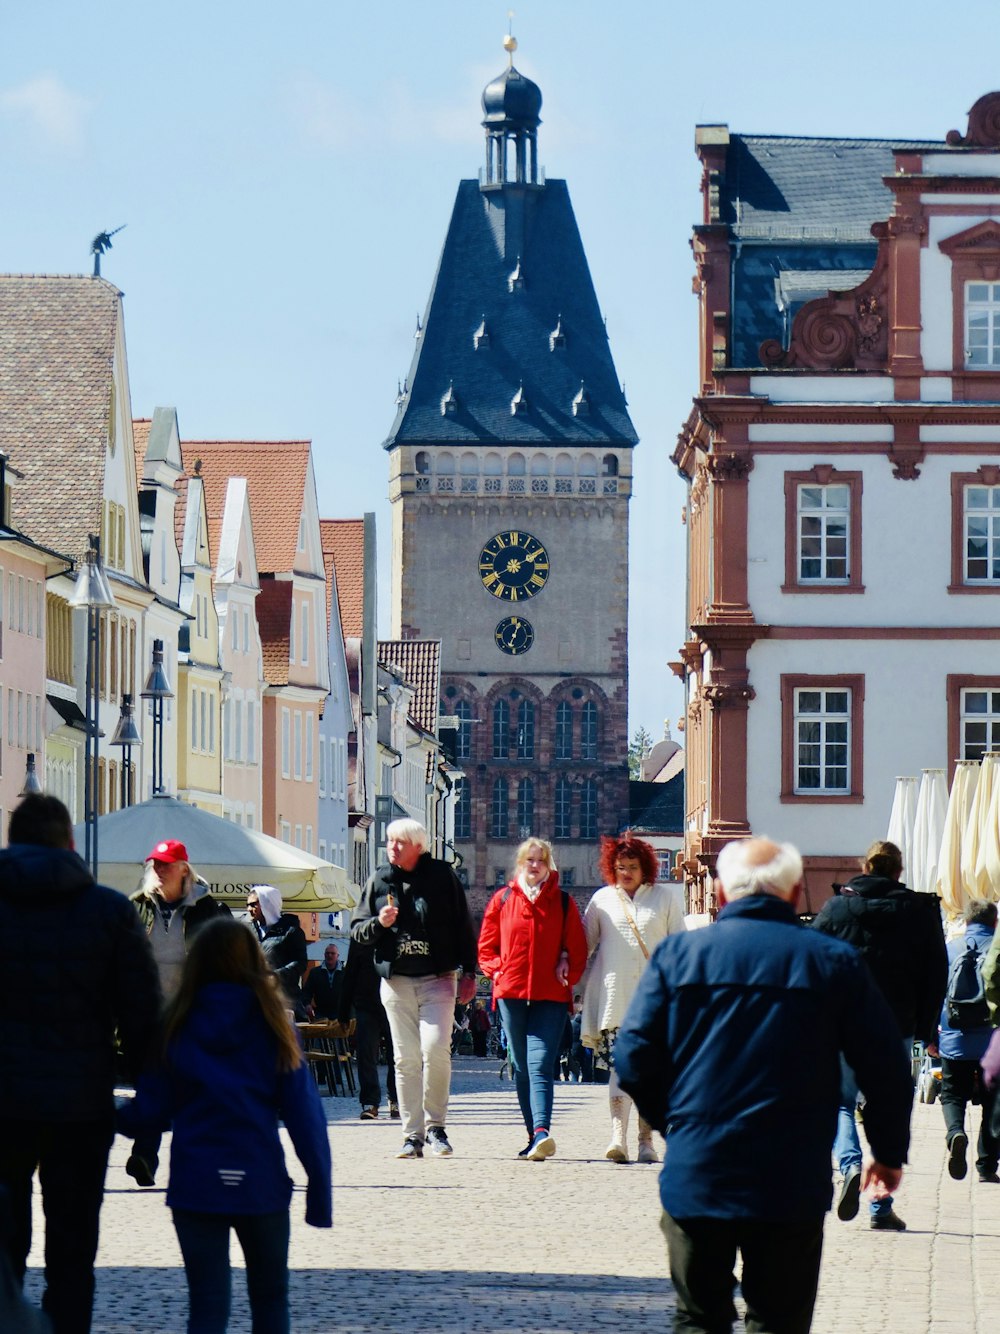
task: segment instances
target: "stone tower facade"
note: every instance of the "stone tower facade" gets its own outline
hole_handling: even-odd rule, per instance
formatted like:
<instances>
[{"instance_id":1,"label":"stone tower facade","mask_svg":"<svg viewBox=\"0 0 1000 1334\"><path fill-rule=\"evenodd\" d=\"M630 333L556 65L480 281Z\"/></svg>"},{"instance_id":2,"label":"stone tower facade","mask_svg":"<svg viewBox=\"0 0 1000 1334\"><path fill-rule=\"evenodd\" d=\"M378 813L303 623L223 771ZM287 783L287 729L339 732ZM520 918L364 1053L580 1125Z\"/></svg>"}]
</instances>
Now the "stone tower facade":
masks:
<instances>
[{"instance_id":1,"label":"stone tower facade","mask_svg":"<svg viewBox=\"0 0 1000 1334\"><path fill-rule=\"evenodd\" d=\"M541 92L511 64L482 94L488 158L481 181L462 180L411 368L385 448L389 451L392 512L392 635L442 640L442 714L459 718L455 759L465 775L456 815L455 844L475 905L509 874L517 846L529 833L552 839L564 886L584 891L596 886L599 837L627 822L627 709L628 513L635 437L564 181L539 182L536 156Z\"/></svg>"}]
</instances>

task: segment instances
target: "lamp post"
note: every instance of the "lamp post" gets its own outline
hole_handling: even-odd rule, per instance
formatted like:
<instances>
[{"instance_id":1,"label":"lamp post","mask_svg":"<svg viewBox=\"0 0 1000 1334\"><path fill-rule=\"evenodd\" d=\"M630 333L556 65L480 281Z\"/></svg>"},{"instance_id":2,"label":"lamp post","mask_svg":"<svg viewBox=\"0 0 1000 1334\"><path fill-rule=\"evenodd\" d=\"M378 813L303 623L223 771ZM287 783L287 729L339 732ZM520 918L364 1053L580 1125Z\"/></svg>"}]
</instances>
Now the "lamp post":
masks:
<instances>
[{"instance_id":1,"label":"lamp post","mask_svg":"<svg viewBox=\"0 0 1000 1334\"><path fill-rule=\"evenodd\" d=\"M141 737L133 717L132 695L124 692L122 696L120 718L109 744L122 748L120 807L123 809L132 804L131 763L132 746L141 746Z\"/></svg>"},{"instance_id":2,"label":"lamp post","mask_svg":"<svg viewBox=\"0 0 1000 1334\"><path fill-rule=\"evenodd\" d=\"M74 608L85 608L87 613L86 706L84 779L85 859L96 879L98 868L99 703L101 654L100 643L100 621L102 611L116 607L116 603L103 569L100 552L100 536L89 533L89 545L84 562L80 566L74 591L67 604Z\"/></svg>"},{"instance_id":3,"label":"lamp post","mask_svg":"<svg viewBox=\"0 0 1000 1334\"><path fill-rule=\"evenodd\" d=\"M163 640L154 639L152 651L152 665L140 698L152 700L153 738L152 767L152 796L163 792L163 701L174 697L163 666Z\"/></svg>"},{"instance_id":4,"label":"lamp post","mask_svg":"<svg viewBox=\"0 0 1000 1334\"><path fill-rule=\"evenodd\" d=\"M18 795L22 797L43 792L43 787L36 770L36 760L35 753L29 752L27 756L26 770L23 785Z\"/></svg>"}]
</instances>

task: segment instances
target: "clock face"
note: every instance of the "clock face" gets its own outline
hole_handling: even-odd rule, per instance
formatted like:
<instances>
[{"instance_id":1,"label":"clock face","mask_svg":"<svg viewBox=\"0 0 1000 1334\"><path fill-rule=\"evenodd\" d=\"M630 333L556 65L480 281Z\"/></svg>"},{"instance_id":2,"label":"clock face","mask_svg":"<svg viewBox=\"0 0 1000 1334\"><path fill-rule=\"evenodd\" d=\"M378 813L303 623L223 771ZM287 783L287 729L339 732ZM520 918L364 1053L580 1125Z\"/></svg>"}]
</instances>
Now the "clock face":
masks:
<instances>
[{"instance_id":1,"label":"clock face","mask_svg":"<svg viewBox=\"0 0 1000 1334\"><path fill-rule=\"evenodd\" d=\"M503 618L498 624L495 631L495 642L500 651L511 656L516 656L527 652L533 644L534 632L532 625L527 621L514 615Z\"/></svg>"},{"instance_id":2,"label":"clock face","mask_svg":"<svg viewBox=\"0 0 1000 1334\"><path fill-rule=\"evenodd\" d=\"M532 535L516 530L510 530L496 534L482 549L479 560L479 574L484 587L495 597L513 602L532 597L544 587L549 573L549 561L547 552L543 545Z\"/></svg>"}]
</instances>

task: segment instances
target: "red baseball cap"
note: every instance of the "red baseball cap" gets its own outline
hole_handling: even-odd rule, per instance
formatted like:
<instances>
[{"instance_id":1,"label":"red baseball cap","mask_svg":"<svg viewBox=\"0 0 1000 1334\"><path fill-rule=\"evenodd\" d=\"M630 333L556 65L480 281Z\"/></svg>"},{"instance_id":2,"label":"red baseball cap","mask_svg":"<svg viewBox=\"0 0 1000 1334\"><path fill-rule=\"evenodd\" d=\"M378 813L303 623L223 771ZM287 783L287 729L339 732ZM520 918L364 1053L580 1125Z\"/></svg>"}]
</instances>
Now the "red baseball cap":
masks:
<instances>
[{"instance_id":1,"label":"red baseball cap","mask_svg":"<svg viewBox=\"0 0 1000 1334\"><path fill-rule=\"evenodd\" d=\"M153 860L165 863L189 862L188 853L186 847L182 842L175 840L165 840L156 844L145 860L148 862Z\"/></svg>"}]
</instances>

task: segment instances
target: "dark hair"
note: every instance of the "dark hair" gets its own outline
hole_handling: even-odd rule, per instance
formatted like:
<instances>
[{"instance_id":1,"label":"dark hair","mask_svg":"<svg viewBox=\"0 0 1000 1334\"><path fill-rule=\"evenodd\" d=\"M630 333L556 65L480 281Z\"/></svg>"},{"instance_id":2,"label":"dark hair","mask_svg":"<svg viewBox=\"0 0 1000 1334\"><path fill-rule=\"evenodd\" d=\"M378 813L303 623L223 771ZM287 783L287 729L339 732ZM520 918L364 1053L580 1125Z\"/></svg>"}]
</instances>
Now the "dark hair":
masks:
<instances>
[{"instance_id":1,"label":"dark hair","mask_svg":"<svg viewBox=\"0 0 1000 1334\"><path fill-rule=\"evenodd\" d=\"M41 793L26 795L10 815L8 829L8 843L13 844L32 844L54 848L71 849L73 845L73 828L71 816L65 805L55 796Z\"/></svg>"},{"instance_id":2,"label":"dark hair","mask_svg":"<svg viewBox=\"0 0 1000 1334\"><path fill-rule=\"evenodd\" d=\"M992 928L996 928L998 912L996 903L980 900L971 900L966 906L963 913L964 920L967 925L980 924Z\"/></svg>"},{"instance_id":3,"label":"dark hair","mask_svg":"<svg viewBox=\"0 0 1000 1334\"><path fill-rule=\"evenodd\" d=\"M281 1071L296 1069L303 1061L297 1035L288 1017L285 998L256 938L244 924L229 917L217 917L202 927L194 938L185 960L180 988L166 1010L164 1039L166 1048L177 1037L193 1007L198 993L204 986L217 982L228 982L246 986L254 992L265 1020L276 1036L278 1044L277 1068Z\"/></svg>"},{"instance_id":4,"label":"dark hair","mask_svg":"<svg viewBox=\"0 0 1000 1334\"><path fill-rule=\"evenodd\" d=\"M868 850L862 862L862 870L868 874L891 879L898 879L902 871L903 861L900 849L893 843L886 841L875 841Z\"/></svg>"},{"instance_id":5,"label":"dark hair","mask_svg":"<svg viewBox=\"0 0 1000 1334\"><path fill-rule=\"evenodd\" d=\"M611 885L615 884L615 862L622 857L638 860L644 883L652 885L656 882L659 870L659 861L655 849L648 843L634 836L630 830L619 837L603 837L601 843L600 870L606 884Z\"/></svg>"}]
</instances>

